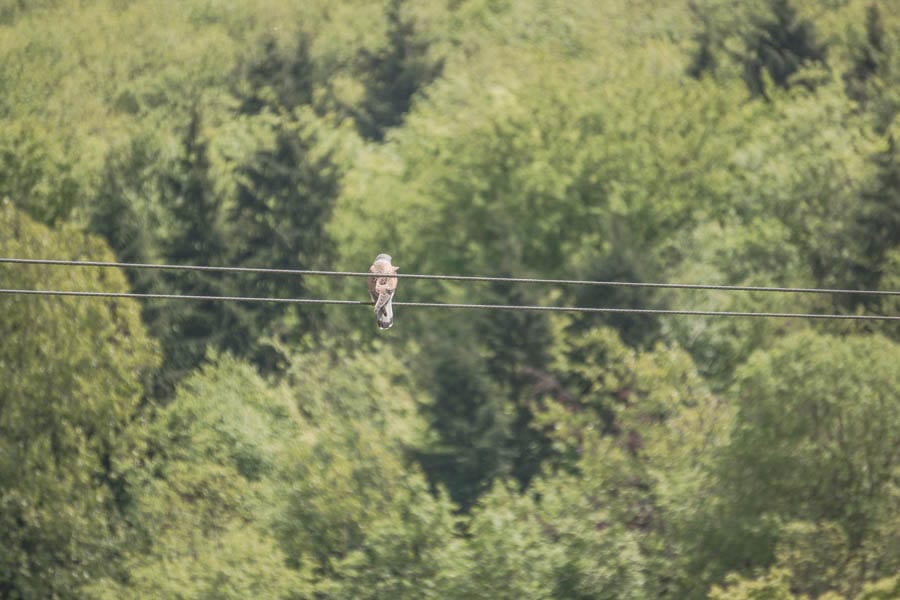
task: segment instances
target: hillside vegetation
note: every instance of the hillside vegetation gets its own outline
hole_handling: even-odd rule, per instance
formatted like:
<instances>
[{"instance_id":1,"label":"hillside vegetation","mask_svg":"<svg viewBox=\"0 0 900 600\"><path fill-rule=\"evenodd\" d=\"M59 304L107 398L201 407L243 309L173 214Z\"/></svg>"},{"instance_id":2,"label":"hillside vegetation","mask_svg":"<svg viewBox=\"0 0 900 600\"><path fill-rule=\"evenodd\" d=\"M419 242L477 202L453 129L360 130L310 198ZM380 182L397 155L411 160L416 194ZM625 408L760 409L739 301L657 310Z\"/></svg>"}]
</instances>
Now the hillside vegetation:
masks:
<instances>
[{"instance_id":1,"label":"hillside vegetation","mask_svg":"<svg viewBox=\"0 0 900 600\"><path fill-rule=\"evenodd\" d=\"M395 307L395 327L379 332L370 306L0 295L0 599L267 598L887 599L900 597L900 325L895 321L499 311ZM406 273L900 291L900 4L887 0L339 0L0 0L0 257L362 271L383 251ZM816 294L400 279L396 301L883 315L900 315L898 295ZM0 263L0 288L368 300L363 279L208 272L112 269Z\"/></svg>"}]
</instances>

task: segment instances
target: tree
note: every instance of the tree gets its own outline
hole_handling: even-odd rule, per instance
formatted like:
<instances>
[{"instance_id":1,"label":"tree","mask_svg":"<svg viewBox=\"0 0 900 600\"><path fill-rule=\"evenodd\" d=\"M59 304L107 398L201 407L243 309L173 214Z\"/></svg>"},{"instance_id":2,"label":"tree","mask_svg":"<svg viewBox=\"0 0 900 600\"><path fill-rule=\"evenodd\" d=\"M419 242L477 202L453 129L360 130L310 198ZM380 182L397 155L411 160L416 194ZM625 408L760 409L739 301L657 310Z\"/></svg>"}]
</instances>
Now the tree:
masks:
<instances>
[{"instance_id":1,"label":"tree","mask_svg":"<svg viewBox=\"0 0 900 600\"><path fill-rule=\"evenodd\" d=\"M48 597L77 598L90 579L117 571L125 532L123 514L129 500L124 491L125 475L134 463L136 441L129 428L138 411L149 375L159 363L158 350L141 323L138 306L130 300L113 299L3 295L0 305L0 423L0 596L28 598ZM59 258L110 261L115 259L104 242L67 225L52 230L31 220L8 202L0 203L0 255L27 258ZM28 289L72 289L84 291L125 292L129 290L120 271L70 269L36 266L2 265L0 275L8 287Z\"/></svg>"},{"instance_id":2,"label":"tree","mask_svg":"<svg viewBox=\"0 0 900 600\"><path fill-rule=\"evenodd\" d=\"M250 144L236 156L221 156L215 149L227 135L204 125L200 107L193 108L173 154L164 136L138 131L125 147L109 154L106 164L99 200L91 215L92 230L105 235L124 261L173 263L190 265L286 268L323 267L333 248L324 228L342 174L336 156L340 142L309 109L245 117L244 132L232 134ZM160 393L170 393L179 379L200 363L209 347L252 359L263 369L273 370L279 359L261 339L271 334L295 341L312 330L317 319L313 308L270 303L245 304L199 301L191 303L151 300L144 303L144 316L150 329L162 342L165 358L158 382ZM231 295L297 299L307 294L307 284L302 278L249 274L230 275L208 272L134 270L130 276L137 292L212 296ZM224 171L222 182L215 178Z\"/></svg>"},{"instance_id":3,"label":"tree","mask_svg":"<svg viewBox=\"0 0 900 600\"><path fill-rule=\"evenodd\" d=\"M716 561L735 570L772 563L778 541L787 539L781 524L793 520L836 523L845 537L848 553L863 557L873 541L884 538L878 533L895 512L896 466L899 459L900 385L895 368L900 352L896 344L879 335L835 337L805 331L783 338L769 351L758 351L739 369L732 393L738 411L730 444L721 454L722 504L725 510L717 527L724 540L708 544L717 557ZM857 590L862 582L889 575L878 565L864 563L841 574ZM897 551L884 546L880 555Z\"/></svg>"},{"instance_id":4,"label":"tree","mask_svg":"<svg viewBox=\"0 0 900 600\"><path fill-rule=\"evenodd\" d=\"M458 517L454 516L454 507L443 493L433 496L423 478L413 477L403 482L393 495L391 505L386 513L376 517L367 526L364 540L337 563L334 581L325 583L323 587L325 597L373 599L388 598L465 598L470 581L470 566L464 540L457 535Z\"/></svg>"},{"instance_id":5,"label":"tree","mask_svg":"<svg viewBox=\"0 0 900 600\"><path fill-rule=\"evenodd\" d=\"M325 229L342 178L342 169L338 163L336 142L326 129L326 125L307 107L284 113L266 123L274 143L258 148L253 155L236 167L237 187L235 200L226 217L231 243L227 253L229 262L236 266L308 269L327 267L333 254L333 243ZM253 331L274 333L295 340L315 329L314 324L322 315L311 307L288 307L271 304L244 309ZM308 283L303 277L276 277L250 274L241 279L243 290L254 295L277 298L300 298L308 293ZM254 357L260 365L271 368L271 359L261 355L261 348L241 348L243 353Z\"/></svg>"},{"instance_id":6,"label":"tree","mask_svg":"<svg viewBox=\"0 0 900 600\"><path fill-rule=\"evenodd\" d=\"M241 101L238 110L241 114L258 115L267 109L277 112L281 110L290 112L296 108L311 103L314 84L314 64L310 55L311 40L305 32L298 31L294 48L283 49L275 37L266 35L256 43L250 46L247 56L241 58L238 66L235 87L232 94Z\"/></svg>"},{"instance_id":7,"label":"tree","mask_svg":"<svg viewBox=\"0 0 900 600\"><path fill-rule=\"evenodd\" d=\"M691 59L686 71L688 75L698 79L705 74L715 72L719 62L715 50L716 43L715 36L715 28L709 15L694 2L689 2L688 7L696 23L696 30L691 37L695 47L692 53Z\"/></svg>"},{"instance_id":8,"label":"tree","mask_svg":"<svg viewBox=\"0 0 900 600\"><path fill-rule=\"evenodd\" d=\"M77 176L71 163L66 159L61 141L53 139L43 128L42 124L24 118L20 121L6 122L0 136L0 199L7 199L15 203L18 208L26 212L34 219L50 225L69 218L86 186Z\"/></svg>"},{"instance_id":9,"label":"tree","mask_svg":"<svg viewBox=\"0 0 900 600\"><path fill-rule=\"evenodd\" d=\"M170 403L148 415L149 424L140 432L145 446L140 465L128 472L127 491L132 500L127 510L128 544L122 544L125 558L121 575L95 580L89 588L92 597L109 598L158 595L188 598L303 598L311 595L310 574L291 569L270 524L282 449L297 432L293 406L283 388L268 386L250 365L228 356L211 355L206 365L182 379Z\"/></svg>"},{"instance_id":10,"label":"tree","mask_svg":"<svg viewBox=\"0 0 900 600\"><path fill-rule=\"evenodd\" d=\"M501 484L485 496L474 511L469 527L469 544L472 553L471 590L467 598L559 598L602 599L647 597L643 572L647 567L641 556L634 536L619 524L613 523L600 503L568 475L535 479L533 490L522 496Z\"/></svg>"},{"instance_id":11,"label":"tree","mask_svg":"<svg viewBox=\"0 0 900 600\"><path fill-rule=\"evenodd\" d=\"M753 95L766 96L763 72L767 74L777 86L785 88L792 84L791 77L803 67L813 63L824 63L826 56L825 46L817 41L814 25L809 21L798 17L797 12L790 0L769 0L767 4L768 14L757 19L751 32L745 39L746 53L741 59L744 71L744 81Z\"/></svg>"},{"instance_id":12,"label":"tree","mask_svg":"<svg viewBox=\"0 0 900 600\"><path fill-rule=\"evenodd\" d=\"M445 542L446 531L425 532L432 525L452 528L448 502L431 499L424 491L424 476L412 466L410 456L423 443L424 423L416 412L421 394L397 357L388 347L378 345L369 352L348 352L335 344L291 354L284 384L298 413L296 431L280 456L278 474L280 482L273 526L292 566L314 572L317 586L326 591L345 584L352 589L377 575L366 573L362 565L370 559L378 563L391 560L392 569L401 569L407 552L415 552L416 537L423 536L439 545ZM410 569L430 569L426 564L417 564ZM425 553L415 558L427 563ZM421 507L423 513L412 514Z\"/></svg>"},{"instance_id":13,"label":"tree","mask_svg":"<svg viewBox=\"0 0 900 600\"><path fill-rule=\"evenodd\" d=\"M223 201L215 188L210 172L207 140L203 138L201 114L193 109L183 136L181 153L170 170L161 175L161 201L171 220L172 231L161 241L162 252L167 261L178 264L220 266L227 263L228 242L223 223ZM234 306L221 302L205 301L171 307L160 313L161 321L152 326L159 332L166 358L166 370L175 374L174 381L201 362L209 345L233 350L239 347L250 337L248 324L240 319ZM217 273L174 271L163 275L163 283L175 293L195 295L224 295L226 289Z\"/></svg>"},{"instance_id":14,"label":"tree","mask_svg":"<svg viewBox=\"0 0 900 600\"><path fill-rule=\"evenodd\" d=\"M424 345L435 350L423 362L423 379L433 398L423 409L433 434L431 442L422 452L420 460L431 481L446 486L454 500L467 510L479 495L490 488L495 479L512 476L525 486L541 468L542 463L551 453L546 437L532 427L532 386L546 367L552 334L544 314L490 311L472 314L463 327L451 319L438 317L443 324L425 333ZM505 284L491 285L484 295L487 303L531 304L536 296Z\"/></svg>"},{"instance_id":15,"label":"tree","mask_svg":"<svg viewBox=\"0 0 900 600\"><path fill-rule=\"evenodd\" d=\"M770 572L765 576L754 579L747 579L736 576L729 577L726 581L726 588L716 585L712 587L709 597L714 600L792 600L798 599L790 590L789 575L785 570Z\"/></svg>"},{"instance_id":16,"label":"tree","mask_svg":"<svg viewBox=\"0 0 900 600\"><path fill-rule=\"evenodd\" d=\"M553 350L552 372L562 388L544 394L535 407L534 426L547 432L559 457L554 461L558 474L553 478L541 478L540 496L547 485L559 489L559 495L571 495L603 516L596 522L601 529L621 527L637 545L639 560L647 574L640 586L653 596L696 597L706 592L706 583L690 563L697 554L697 534L702 524L703 491L716 484L715 457L726 442L731 415L726 405L709 391L689 355L677 346L661 344L640 352L627 347L613 329L598 328L563 336Z\"/></svg>"},{"instance_id":17,"label":"tree","mask_svg":"<svg viewBox=\"0 0 900 600\"><path fill-rule=\"evenodd\" d=\"M386 46L373 51L365 48L360 50L357 68L361 75L365 86L365 97L359 108L354 111L354 117L361 134L365 137L379 141L383 139L387 129L398 126L410 109L414 96L440 75L443 67L443 60L429 56L429 43L417 32L414 21L403 13L405 0L388 0L385 15L387 21Z\"/></svg>"},{"instance_id":18,"label":"tree","mask_svg":"<svg viewBox=\"0 0 900 600\"><path fill-rule=\"evenodd\" d=\"M493 385L481 358L467 345L469 341L445 337L433 340L431 357L427 364L426 384L433 399L422 408L432 434L427 444L417 451L417 457L432 483L447 488L453 500L466 510L472 505L481 493L488 489L495 478L508 474L510 465L509 439L509 422L498 387Z\"/></svg>"},{"instance_id":19,"label":"tree","mask_svg":"<svg viewBox=\"0 0 900 600\"><path fill-rule=\"evenodd\" d=\"M870 188L861 194L859 211L856 215L852 226L859 249L858 259L853 266L852 280L864 289L882 289L891 272L890 265L890 254L900 247L900 172L900 152L894 139L890 137L887 141L888 148L872 158L877 170ZM881 303L871 299L862 301L870 308L884 310Z\"/></svg>"},{"instance_id":20,"label":"tree","mask_svg":"<svg viewBox=\"0 0 900 600\"><path fill-rule=\"evenodd\" d=\"M889 600L896 597L900 592L900 575L893 575L895 576L885 578L876 582L865 585L861 594L855 600Z\"/></svg>"},{"instance_id":21,"label":"tree","mask_svg":"<svg viewBox=\"0 0 900 600\"><path fill-rule=\"evenodd\" d=\"M843 76L848 96L864 104L873 99L870 97L874 92L877 99L877 87L872 86L873 80L886 74L889 57L886 46L885 31L882 15L877 3L873 2L867 6L863 39L857 39L855 44L850 45L851 59L849 67Z\"/></svg>"},{"instance_id":22,"label":"tree","mask_svg":"<svg viewBox=\"0 0 900 600\"><path fill-rule=\"evenodd\" d=\"M736 11L729 5L712 2L691 4L691 11L697 23L696 43L687 73L695 78L716 70L728 57L741 68L743 82L752 96L770 100L769 81L782 90L798 84L812 90L817 82L817 75L805 74L803 70L810 67L826 65L827 46L819 40L814 22L800 14L793 0L765 0L757 3L747 3Z\"/></svg>"},{"instance_id":23,"label":"tree","mask_svg":"<svg viewBox=\"0 0 900 600\"><path fill-rule=\"evenodd\" d=\"M118 260L123 262L152 264L164 262L159 234L169 228L169 217L161 200L161 174L171 166L158 132L136 133L125 142L113 147L106 157L100 178L97 195L87 219L90 231L103 237L113 250ZM162 271L150 269L131 269L127 273L131 289L138 293L168 293ZM142 303L142 319L158 339L169 339L163 325L167 311L172 308L171 303L147 300ZM162 373L157 379L164 382L168 377Z\"/></svg>"},{"instance_id":24,"label":"tree","mask_svg":"<svg viewBox=\"0 0 900 600\"><path fill-rule=\"evenodd\" d=\"M521 494L517 485L508 485L498 480L489 492L480 498L467 524L468 545L471 553L470 590L472 598L514 599L519 598L552 598L556 584L554 576L564 549L548 540L546 525L538 515L532 493Z\"/></svg>"}]
</instances>

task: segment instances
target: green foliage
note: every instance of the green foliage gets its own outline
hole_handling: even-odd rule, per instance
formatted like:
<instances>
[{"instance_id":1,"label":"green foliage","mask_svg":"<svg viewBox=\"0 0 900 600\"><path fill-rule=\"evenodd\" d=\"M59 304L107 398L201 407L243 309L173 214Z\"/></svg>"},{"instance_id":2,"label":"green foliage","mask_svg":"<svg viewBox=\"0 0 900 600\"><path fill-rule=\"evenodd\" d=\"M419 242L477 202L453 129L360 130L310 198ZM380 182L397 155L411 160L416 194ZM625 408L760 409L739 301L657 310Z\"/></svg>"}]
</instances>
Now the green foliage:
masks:
<instances>
[{"instance_id":1,"label":"green foliage","mask_svg":"<svg viewBox=\"0 0 900 600\"><path fill-rule=\"evenodd\" d=\"M314 64L310 56L310 39L302 30L294 41L295 47L282 48L277 38L268 34L249 48L239 64L234 93L241 101L239 111L246 114L259 114L266 108L290 111L297 107L308 104L312 101Z\"/></svg>"},{"instance_id":2,"label":"green foliage","mask_svg":"<svg viewBox=\"0 0 900 600\"><path fill-rule=\"evenodd\" d=\"M831 520L840 527L847 543L830 542L856 553L875 536L885 518L893 520L897 426L900 410L896 364L899 356L897 345L880 336L852 336L838 338L805 332L785 338L769 352L758 352L739 370L733 392L737 406L736 423L729 446L721 455L725 505L732 516L722 531L739 538L745 550L743 561L759 564L771 561L776 539L790 546L791 530L780 525L797 518L821 524ZM844 562L842 578L853 584L889 573L869 572L864 565L856 573ZM799 567L787 559L785 566L795 570ZM885 546L879 554L896 551ZM825 545L824 540L816 540L813 545Z\"/></svg>"},{"instance_id":3,"label":"green foliage","mask_svg":"<svg viewBox=\"0 0 900 600\"><path fill-rule=\"evenodd\" d=\"M108 157L99 200L91 216L92 229L106 236L124 261L283 268L323 267L332 247L322 230L337 189L340 173L335 155L340 135L333 134L307 107L278 118L267 112L246 119L237 131L211 128L197 107L192 107L174 152L160 136L140 131L121 151ZM278 359L260 339L272 333L294 341L315 327L314 309L283 304L229 304L218 302L176 303L152 300L145 305L144 316L151 330L161 341L166 359L159 380L162 389L170 389L179 378L200 363L209 347L249 357L265 369L274 369ZM307 284L302 278L243 275L229 278L220 274L176 271L163 274L135 272L131 282L138 292L297 298L307 294ZM240 141L248 148L226 153L221 148Z\"/></svg>"},{"instance_id":4,"label":"green foliage","mask_svg":"<svg viewBox=\"0 0 900 600\"><path fill-rule=\"evenodd\" d=\"M886 140L872 133L865 121L855 114L838 81L820 86L815 92L795 91L779 96L774 106L748 106L747 118L756 122L729 155L730 173L720 181L722 203L711 206L717 217L698 226L688 236L674 242L674 249L690 248L696 258L675 268L675 280L706 280L748 285L803 285L834 288L875 288L890 270L874 258L894 243L885 241L865 215L877 213L886 230L892 229L892 221L884 212L893 200L886 177L892 167L880 172ZM779 331L792 331L802 324L790 322L758 322L718 319L667 320L663 333L674 336L692 354L705 373L728 382L734 368ZM855 312L865 307L874 312L882 310L877 299L845 296L800 296L740 294L692 293L682 295L684 302L727 310L749 310L783 312ZM892 330L874 323L865 329Z\"/></svg>"},{"instance_id":5,"label":"green foliage","mask_svg":"<svg viewBox=\"0 0 900 600\"><path fill-rule=\"evenodd\" d=\"M583 501L604 512L603 527L624 526L637 543L647 573L643 586L651 594L683 596L703 591L689 562L696 552L698 528L702 523L703 495L716 482L713 459L726 442L731 411L709 392L688 354L676 347L659 346L639 353L624 346L614 330L598 329L572 336L556 350L554 369L564 388L542 398L534 422L548 432L563 460L561 464L570 475L558 476L563 482L558 488L578 490Z\"/></svg>"},{"instance_id":6,"label":"green foliage","mask_svg":"<svg viewBox=\"0 0 900 600\"><path fill-rule=\"evenodd\" d=\"M795 521L785 526L776 548L776 566L787 569L790 574L791 590L817 599L828 591L839 591L846 592L851 583L843 572L847 567L849 551L847 536L841 525L831 522L814 523Z\"/></svg>"},{"instance_id":7,"label":"green foliage","mask_svg":"<svg viewBox=\"0 0 900 600\"><path fill-rule=\"evenodd\" d=\"M403 14L408 4L405 0L389 0L385 12L387 24L387 45L373 52L365 49L360 52L358 69L363 78L365 97L361 107L353 114L362 136L378 140L382 140L387 129L399 125L410 109L413 97L438 76L442 68L442 61L429 56L429 43L417 34L414 22Z\"/></svg>"},{"instance_id":8,"label":"green foliage","mask_svg":"<svg viewBox=\"0 0 900 600\"><path fill-rule=\"evenodd\" d=\"M761 0L745 3L737 9L717 0L692 3L692 13L697 22L696 27L692 60L687 69L689 75L696 77L722 69L725 63L732 63L739 68L742 79L751 95L769 100L772 86L785 89L798 84L812 90L820 76L815 73L815 67L825 66L828 52L827 44L820 41L814 19L822 13L809 10L804 3L793 0Z\"/></svg>"},{"instance_id":9,"label":"green foliage","mask_svg":"<svg viewBox=\"0 0 900 600\"><path fill-rule=\"evenodd\" d=\"M0 597L212 597L875 598L896 596L900 553L896 326L892 323L589 313L556 320L537 312L439 310L398 307L396 327L381 333L366 307L150 300L144 301L3 295L0 305ZM403 272L896 290L900 285L898 127L900 108L900 12L887 0L618 1L370 0L0 1L0 255L362 271L379 251L392 254ZM898 314L896 296L744 293L608 286L499 285L404 279L397 300L749 311ZM367 299L363 279L148 270L116 271L4 265L1 287Z\"/></svg>"},{"instance_id":10,"label":"green foliage","mask_svg":"<svg viewBox=\"0 0 900 600\"><path fill-rule=\"evenodd\" d=\"M13 201L19 209L26 211L33 218L44 223L51 224L63 218L69 217L83 190L83 185L64 156L65 148L50 136L40 125L29 120L9 124L0 131L0 198Z\"/></svg>"},{"instance_id":11,"label":"green foliage","mask_svg":"<svg viewBox=\"0 0 900 600\"><path fill-rule=\"evenodd\" d=\"M892 598L896 598L900 593L900 574L877 581L870 584L866 584L861 594L855 600L888 600Z\"/></svg>"},{"instance_id":12,"label":"green foliage","mask_svg":"<svg viewBox=\"0 0 900 600\"><path fill-rule=\"evenodd\" d=\"M739 406L738 423L731 452L744 465L738 481L756 480L753 486L763 485L762 493L747 494L747 499L780 512L804 511L816 518L834 518L846 525L854 524L850 544L858 544L868 528L864 524L872 517L869 499L881 497L878 490L892 481L892 455L900 409L897 402L900 383L895 367L900 349L886 339L877 337L849 337L839 340L809 333L788 337L770 352L756 354L739 372L734 392Z\"/></svg>"},{"instance_id":13,"label":"green foliage","mask_svg":"<svg viewBox=\"0 0 900 600\"><path fill-rule=\"evenodd\" d=\"M5 597L80 597L80 589L94 577L114 570L117 548L125 541L121 510L126 499L122 494L123 477L134 460L134 439L127 429L138 408L148 375L158 363L156 344L146 336L135 302L118 300L85 301L81 298L4 295L0 300L0 484L0 593ZM112 260L112 255L102 241L65 225L52 230L31 220L8 202L0 203L0 255L27 258L59 257L71 259ZM63 269L56 267L1 265L0 276L6 287L28 289L74 289L86 291L127 291L125 280L121 272Z\"/></svg>"},{"instance_id":14,"label":"green foliage","mask_svg":"<svg viewBox=\"0 0 900 600\"><path fill-rule=\"evenodd\" d=\"M168 213L171 229L160 245L161 253L167 261L176 264L222 265L226 259L226 236L221 223L222 200L216 192L211 176L207 142L202 138L200 114L192 113L185 131L180 154L159 182L163 209ZM246 338L247 329L240 329L233 307L224 303L208 302L176 305L165 311L163 324L153 323L153 330L161 339L166 358L166 371L175 371L175 379L200 362L208 345L227 348L234 345L227 342L236 338ZM222 295L227 290L219 284L220 278L215 274L175 271L162 276L161 282L178 293L203 296Z\"/></svg>"},{"instance_id":15,"label":"green foliage","mask_svg":"<svg viewBox=\"0 0 900 600\"><path fill-rule=\"evenodd\" d=\"M775 565L756 577L743 577L732 573L725 578L725 588L714 584L709 598L783 598L788 599L817 598L823 600L837 600L843 598L852 598L856 600L894 598L898 591L896 575L863 584L861 590L858 570L863 566L850 555L844 530L833 522L814 523L796 521L786 524L777 548Z\"/></svg>"},{"instance_id":16,"label":"green foliage","mask_svg":"<svg viewBox=\"0 0 900 600\"><path fill-rule=\"evenodd\" d=\"M784 88L793 83L792 78L801 68L815 62L824 62L826 55L826 49L816 38L815 26L809 21L798 18L797 10L789 0L767 0L767 14L756 19L750 34L745 38L746 54L741 58L744 80L752 94L766 96L763 72L770 77L775 85Z\"/></svg>"},{"instance_id":17,"label":"green foliage","mask_svg":"<svg viewBox=\"0 0 900 600\"><path fill-rule=\"evenodd\" d=\"M211 357L212 363L183 380L170 404L156 413L143 438L147 447L145 463L130 472L128 493L134 500L128 512L130 542L121 577L101 579L89 588L92 595L99 598L163 595L188 598L304 597L309 588L308 575L288 568L288 561L270 527L277 471L282 450L297 430L293 407L284 391L268 387L250 366L228 357Z\"/></svg>"},{"instance_id":18,"label":"green foliage","mask_svg":"<svg viewBox=\"0 0 900 600\"><path fill-rule=\"evenodd\" d=\"M338 571L337 562L366 543L368 528L384 517L402 518L398 505L405 489L417 490L422 475L410 468L406 453L422 441L424 424L416 412L417 395L400 363L387 348L380 348L368 355L325 349L294 355L288 368L288 384L299 412L298 431L280 461L280 508L274 526L291 561L300 566L307 560L317 572L329 579Z\"/></svg>"},{"instance_id":19,"label":"green foliage","mask_svg":"<svg viewBox=\"0 0 900 600\"><path fill-rule=\"evenodd\" d=\"M21 0L3 0L0 4L0 23L5 25L14 23L16 19L30 11L44 9L57 6L60 0L39 0L35 2L26 3Z\"/></svg>"},{"instance_id":20,"label":"green foliage","mask_svg":"<svg viewBox=\"0 0 900 600\"><path fill-rule=\"evenodd\" d=\"M432 434L428 444L418 453L419 460L433 483L446 486L451 492L453 499L466 509L489 487L494 478L507 475L509 467L509 420L497 388L493 386L481 358L452 338L434 341L434 354L429 363L429 385L433 399L423 411L429 423Z\"/></svg>"},{"instance_id":21,"label":"green foliage","mask_svg":"<svg viewBox=\"0 0 900 600\"><path fill-rule=\"evenodd\" d=\"M713 586L709 597L714 600L794 600L798 598L790 591L789 576L785 570L771 572L768 576L751 579L747 579L736 576L732 576L726 579L727 587Z\"/></svg>"},{"instance_id":22,"label":"green foliage","mask_svg":"<svg viewBox=\"0 0 900 600\"><path fill-rule=\"evenodd\" d=\"M453 516L454 507L443 494L432 496L423 478L410 478L393 491L390 510L375 517L367 527L365 539L336 565L334 581L323 584L324 596L338 598L428 598L465 597L466 586L471 585L465 542L456 535L457 518Z\"/></svg>"},{"instance_id":23,"label":"green foliage","mask_svg":"<svg viewBox=\"0 0 900 600\"><path fill-rule=\"evenodd\" d=\"M536 483L534 495L522 496L500 485L489 493L474 514L469 529L473 566L470 572L473 598L635 598L644 597L644 565L634 536L611 523L608 514L588 495L582 493L579 486L565 476L543 479Z\"/></svg>"},{"instance_id":24,"label":"green foliage","mask_svg":"<svg viewBox=\"0 0 900 600\"><path fill-rule=\"evenodd\" d=\"M843 76L848 96L856 101L869 112L876 130L880 133L889 131L900 106L896 82L898 77L897 49L899 40L896 11L883 2L865 3L864 10L857 9L847 29L847 44Z\"/></svg>"},{"instance_id":25,"label":"green foliage","mask_svg":"<svg viewBox=\"0 0 900 600\"><path fill-rule=\"evenodd\" d=\"M874 162L877 170L870 188L861 194L859 211L854 215L853 228L859 248L858 259L851 277L866 287L889 289L891 274L895 272L890 263L891 252L896 252L899 244L896 234L900 229L900 164L900 154L892 137L888 138L888 149L875 157ZM890 304L870 300L866 304L874 310L890 312Z\"/></svg>"},{"instance_id":26,"label":"green foliage","mask_svg":"<svg viewBox=\"0 0 900 600\"><path fill-rule=\"evenodd\" d=\"M255 154L237 168L237 190L233 206L228 210L226 227L231 241L227 256L230 264L250 267L264 265L301 268L310 268L327 265L333 254L333 245L324 231L340 181L341 170L337 165L335 143L326 125L315 118L310 109L302 108L269 123L274 144L260 147ZM296 341L302 333L317 329L313 323L322 316L309 307L289 309L274 304L253 308L243 319L250 322L251 331L274 331ZM256 296L267 297L297 298L307 295L308 282L299 277L250 276L244 277L241 289ZM229 345L237 351L244 342ZM266 363L262 357L255 356L259 363Z\"/></svg>"},{"instance_id":27,"label":"green foliage","mask_svg":"<svg viewBox=\"0 0 900 600\"><path fill-rule=\"evenodd\" d=\"M483 496L468 525L469 545L472 554L471 593L473 598L553 598L555 565L561 561L563 548L550 544L532 498L498 482L491 491Z\"/></svg>"}]
</instances>

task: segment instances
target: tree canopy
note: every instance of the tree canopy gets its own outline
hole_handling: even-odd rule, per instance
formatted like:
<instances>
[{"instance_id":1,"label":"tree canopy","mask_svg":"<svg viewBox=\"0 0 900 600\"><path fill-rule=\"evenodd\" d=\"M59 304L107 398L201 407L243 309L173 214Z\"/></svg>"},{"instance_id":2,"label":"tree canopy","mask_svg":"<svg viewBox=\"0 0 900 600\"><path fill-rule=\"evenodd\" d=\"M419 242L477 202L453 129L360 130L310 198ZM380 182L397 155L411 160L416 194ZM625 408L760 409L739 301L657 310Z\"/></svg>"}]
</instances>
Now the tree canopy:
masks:
<instances>
[{"instance_id":1,"label":"tree canopy","mask_svg":"<svg viewBox=\"0 0 900 600\"><path fill-rule=\"evenodd\" d=\"M50 296L0 293L0 598L633 598L895 598L900 586L900 329L896 322L492 311L396 307L394 328L378 332L368 306ZM307 0L296 4L270 0L0 0L0 257L362 272L383 251L406 273L897 291L900 283L900 7L887 0L571 0ZM783 293L400 279L397 301L879 315L900 315L897 294ZM368 300L363 278L0 263L0 289Z\"/></svg>"}]
</instances>

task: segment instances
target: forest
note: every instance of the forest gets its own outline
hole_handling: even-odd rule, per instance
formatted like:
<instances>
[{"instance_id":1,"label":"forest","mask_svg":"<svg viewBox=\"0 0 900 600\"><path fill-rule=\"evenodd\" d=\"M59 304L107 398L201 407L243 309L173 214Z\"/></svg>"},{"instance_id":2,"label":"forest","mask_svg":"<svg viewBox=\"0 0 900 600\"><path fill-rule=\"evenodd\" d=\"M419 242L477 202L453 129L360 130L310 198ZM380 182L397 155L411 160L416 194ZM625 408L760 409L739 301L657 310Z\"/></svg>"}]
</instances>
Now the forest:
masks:
<instances>
[{"instance_id":1,"label":"forest","mask_svg":"<svg viewBox=\"0 0 900 600\"><path fill-rule=\"evenodd\" d=\"M383 251L404 274L486 276L498 281L399 278L392 329L378 330L371 306L146 298L25 295L10 289L369 301L365 278L0 262L0 599L539 599L886 600L900 598L900 321L868 317L900 316L900 2L883 0L0 0L0 258L361 272ZM405 302L821 314L830 318L485 310L401 306ZM516 283L501 278L805 288L816 292Z\"/></svg>"}]
</instances>

